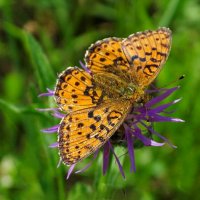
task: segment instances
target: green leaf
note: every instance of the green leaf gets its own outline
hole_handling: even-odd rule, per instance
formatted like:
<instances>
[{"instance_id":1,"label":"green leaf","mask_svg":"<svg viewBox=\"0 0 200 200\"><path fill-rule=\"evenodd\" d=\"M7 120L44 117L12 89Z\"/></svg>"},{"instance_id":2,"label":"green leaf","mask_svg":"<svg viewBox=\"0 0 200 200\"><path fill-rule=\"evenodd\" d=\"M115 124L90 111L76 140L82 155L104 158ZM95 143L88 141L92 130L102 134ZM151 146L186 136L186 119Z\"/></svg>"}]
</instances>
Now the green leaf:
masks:
<instances>
[{"instance_id":1,"label":"green leaf","mask_svg":"<svg viewBox=\"0 0 200 200\"><path fill-rule=\"evenodd\" d=\"M56 78L52 68L46 55L40 45L32 35L24 30L19 28L11 23L7 22L3 22L3 26L6 32L10 35L17 39L21 41L24 47L27 52L30 59L33 65L33 67L34 73L39 84L40 90L44 91L47 87L51 87L51 85L55 83Z\"/></svg>"},{"instance_id":2,"label":"green leaf","mask_svg":"<svg viewBox=\"0 0 200 200\"><path fill-rule=\"evenodd\" d=\"M33 37L33 36L28 33L24 32L25 37L25 43L27 51L28 52L33 64L37 79L39 82L40 89L44 90L46 88L54 82L55 82L55 76L47 58L42 49L38 43Z\"/></svg>"},{"instance_id":3,"label":"green leaf","mask_svg":"<svg viewBox=\"0 0 200 200\"><path fill-rule=\"evenodd\" d=\"M164 26L168 27L172 20L172 19L174 16L177 10L181 3L181 1L179 0L172 0L170 1L169 2L167 7L164 12L164 13L161 18L159 22L159 26Z\"/></svg>"}]
</instances>

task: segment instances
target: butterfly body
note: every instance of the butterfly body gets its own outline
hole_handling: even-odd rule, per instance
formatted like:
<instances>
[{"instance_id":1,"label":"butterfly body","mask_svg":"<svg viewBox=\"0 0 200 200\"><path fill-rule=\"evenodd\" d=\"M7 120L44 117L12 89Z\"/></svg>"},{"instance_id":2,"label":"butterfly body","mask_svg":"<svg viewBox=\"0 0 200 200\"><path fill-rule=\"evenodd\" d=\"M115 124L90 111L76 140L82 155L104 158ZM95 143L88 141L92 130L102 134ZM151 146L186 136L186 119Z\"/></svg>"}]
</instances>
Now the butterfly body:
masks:
<instances>
[{"instance_id":1,"label":"butterfly body","mask_svg":"<svg viewBox=\"0 0 200 200\"><path fill-rule=\"evenodd\" d=\"M76 163L88 156L104 145L122 124L133 107L141 103L145 103L149 97L145 94L145 90L156 77L160 71L168 56L171 45L171 31L167 28L160 28L157 30L140 32L123 39L119 38L106 38L91 45L86 53L85 58L86 65L91 72L91 74L76 67L69 68L60 74L56 85L55 94L55 99L60 108L66 115L61 122L58 135L59 152L63 162L68 165Z\"/></svg>"}]
</instances>

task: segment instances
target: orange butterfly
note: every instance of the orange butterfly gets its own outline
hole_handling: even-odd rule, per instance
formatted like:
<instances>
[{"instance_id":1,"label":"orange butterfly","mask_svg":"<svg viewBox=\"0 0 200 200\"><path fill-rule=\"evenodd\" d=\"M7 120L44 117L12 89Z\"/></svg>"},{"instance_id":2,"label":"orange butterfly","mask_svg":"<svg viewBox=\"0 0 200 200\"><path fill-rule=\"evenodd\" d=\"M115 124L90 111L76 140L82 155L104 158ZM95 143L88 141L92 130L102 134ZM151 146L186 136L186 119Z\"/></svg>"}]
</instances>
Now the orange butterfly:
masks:
<instances>
[{"instance_id":1,"label":"orange butterfly","mask_svg":"<svg viewBox=\"0 0 200 200\"><path fill-rule=\"evenodd\" d=\"M127 38L123 39L113 37L104 39L91 45L86 53L85 58L86 65L91 73L75 67L70 67L60 74L56 85L55 96L55 100L62 111L67 112L66 116L62 119L59 130L58 139L60 156L63 162L68 165L76 163L88 156L105 144L121 125L133 106L138 103L145 100L145 89L157 76L166 60L169 54L171 43L171 31L167 28L160 28L157 30L140 32L131 35Z\"/></svg>"}]
</instances>

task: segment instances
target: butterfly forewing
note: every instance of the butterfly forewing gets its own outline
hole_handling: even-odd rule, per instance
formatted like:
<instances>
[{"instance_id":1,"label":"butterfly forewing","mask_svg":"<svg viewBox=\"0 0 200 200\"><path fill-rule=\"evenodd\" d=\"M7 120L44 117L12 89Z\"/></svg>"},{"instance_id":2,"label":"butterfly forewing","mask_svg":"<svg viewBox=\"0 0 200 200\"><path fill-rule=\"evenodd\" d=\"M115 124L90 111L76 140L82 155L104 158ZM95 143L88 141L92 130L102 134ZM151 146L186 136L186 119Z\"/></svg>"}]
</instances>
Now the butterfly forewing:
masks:
<instances>
[{"instance_id":1,"label":"butterfly forewing","mask_svg":"<svg viewBox=\"0 0 200 200\"><path fill-rule=\"evenodd\" d=\"M71 112L77 110L93 107L97 105L99 99L102 98L102 91L96 88L94 84L93 80L90 74L76 67L71 67L66 70L59 75L59 78L56 85L55 94L55 99L57 103L62 110L67 112Z\"/></svg>"},{"instance_id":2,"label":"butterfly forewing","mask_svg":"<svg viewBox=\"0 0 200 200\"><path fill-rule=\"evenodd\" d=\"M128 61L127 60L123 52L122 53L122 48L121 43L122 39L118 38L106 38L91 45L86 53L85 57L86 65L94 74L97 73L111 73L118 74L122 71L127 71L129 67Z\"/></svg>"},{"instance_id":3,"label":"butterfly forewing","mask_svg":"<svg viewBox=\"0 0 200 200\"><path fill-rule=\"evenodd\" d=\"M144 87L149 85L156 77L160 71L168 56L171 46L171 31L167 28L161 28L155 31L148 31L136 33L131 35L127 38L122 41L122 48L125 55L131 67L130 73L132 74L134 80L140 87Z\"/></svg>"}]
</instances>

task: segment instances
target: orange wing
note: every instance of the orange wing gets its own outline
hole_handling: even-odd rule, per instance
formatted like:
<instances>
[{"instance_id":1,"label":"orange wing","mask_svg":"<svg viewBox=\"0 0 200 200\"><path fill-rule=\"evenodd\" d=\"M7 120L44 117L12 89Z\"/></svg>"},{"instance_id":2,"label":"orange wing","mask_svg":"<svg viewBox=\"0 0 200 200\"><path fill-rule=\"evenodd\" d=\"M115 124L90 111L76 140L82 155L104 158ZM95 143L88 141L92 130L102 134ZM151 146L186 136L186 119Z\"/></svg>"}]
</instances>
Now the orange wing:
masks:
<instances>
[{"instance_id":1,"label":"orange wing","mask_svg":"<svg viewBox=\"0 0 200 200\"><path fill-rule=\"evenodd\" d=\"M79 161L88 156L102 146L114 133L121 124L126 116L131 106L130 100L109 99L96 84L91 75L78 68L74 67L68 69L60 74L55 91L55 99L59 107L64 111L69 113L62 119L59 130L58 139L60 156L65 164L70 165Z\"/></svg>"},{"instance_id":2,"label":"orange wing","mask_svg":"<svg viewBox=\"0 0 200 200\"><path fill-rule=\"evenodd\" d=\"M65 117L63 119L60 126L58 138L60 156L61 156L63 162L68 165L71 165L78 162L91 154L101 147L114 133L122 123L124 119L129 111L130 107L130 102L126 101L122 102L118 101L119 102L113 102L101 104L101 105L95 108L91 108L78 111L70 113Z\"/></svg>"},{"instance_id":3,"label":"orange wing","mask_svg":"<svg viewBox=\"0 0 200 200\"><path fill-rule=\"evenodd\" d=\"M122 46L121 45L122 39L112 37L114 38L107 38L100 41L98 41L94 44L91 45L86 53L85 58L86 65L94 74L107 72L108 73L112 73L117 75L122 72L127 72L128 68L130 67L128 62L122 50Z\"/></svg>"},{"instance_id":4,"label":"orange wing","mask_svg":"<svg viewBox=\"0 0 200 200\"><path fill-rule=\"evenodd\" d=\"M101 90L97 89L96 88L92 79L91 75L84 71L76 67L71 67L66 70L62 72L59 76L56 86L55 91L55 99L59 107L64 111L69 112L73 111L87 108L94 107L103 99L102 92Z\"/></svg>"},{"instance_id":5,"label":"orange wing","mask_svg":"<svg viewBox=\"0 0 200 200\"><path fill-rule=\"evenodd\" d=\"M132 68L130 73L132 74L134 80L138 85L142 87L147 86L155 79L157 75L160 71L168 56L170 51L171 45L171 33L170 29L166 28L159 28L158 30L154 31L150 31L150 30L143 32L139 32L135 34L130 35L128 38L123 40L122 43L122 48L124 53Z\"/></svg>"}]
</instances>

